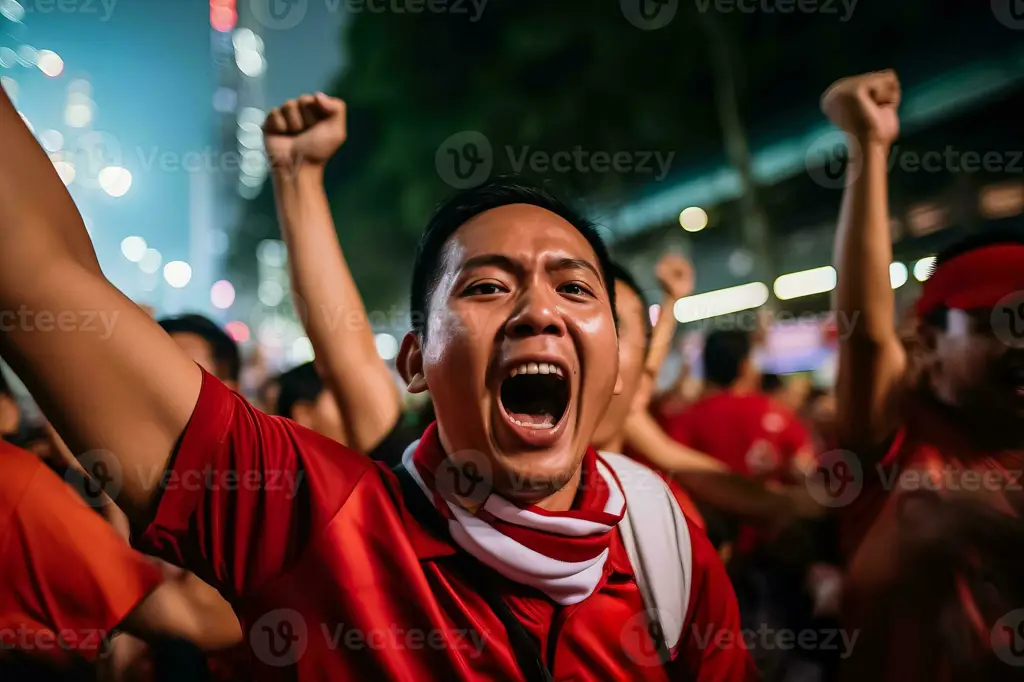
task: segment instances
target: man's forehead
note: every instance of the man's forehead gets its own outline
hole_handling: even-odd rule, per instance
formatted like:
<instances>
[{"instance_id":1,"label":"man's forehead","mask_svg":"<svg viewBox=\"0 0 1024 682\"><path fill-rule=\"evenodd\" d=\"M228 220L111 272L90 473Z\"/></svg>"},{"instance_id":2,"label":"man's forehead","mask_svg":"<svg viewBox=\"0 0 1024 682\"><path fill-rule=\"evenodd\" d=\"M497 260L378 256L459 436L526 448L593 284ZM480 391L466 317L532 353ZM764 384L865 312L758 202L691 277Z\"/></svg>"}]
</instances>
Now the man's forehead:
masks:
<instances>
[{"instance_id":1,"label":"man's forehead","mask_svg":"<svg viewBox=\"0 0 1024 682\"><path fill-rule=\"evenodd\" d=\"M584 259L600 271L595 251L580 231L562 217L536 206L519 204L496 208L477 215L456 230L445 245L446 260L451 267L458 269L468 260L480 255L501 255L513 261L528 263L558 258Z\"/></svg>"}]
</instances>

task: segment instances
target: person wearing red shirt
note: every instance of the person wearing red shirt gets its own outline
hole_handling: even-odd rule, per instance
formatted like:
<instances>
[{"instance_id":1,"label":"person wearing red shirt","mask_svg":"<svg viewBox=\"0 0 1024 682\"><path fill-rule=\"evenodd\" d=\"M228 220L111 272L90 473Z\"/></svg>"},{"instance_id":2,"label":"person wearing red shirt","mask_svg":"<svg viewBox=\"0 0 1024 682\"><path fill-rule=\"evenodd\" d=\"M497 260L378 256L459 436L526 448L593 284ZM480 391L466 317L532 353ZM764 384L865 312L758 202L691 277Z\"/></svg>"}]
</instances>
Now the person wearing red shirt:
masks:
<instances>
[{"instance_id":1,"label":"person wearing red shirt","mask_svg":"<svg viewBox=\"0 0 1024 682\"><path fill-rule=\"evenodd\" d=\"M862 634L843 670L844 679L934 680L964 679L965 661L971 679L1016 679L1020 664L1019 574L1005 582L1006 526L1019 527L1019 499L1012 505L1024 465L1024 298L1024 236L1019 232L992 231L970 237L940 253L918 299L910 332L901 338L888 274L892 256L887 180L889 150L899 131L900 83L893 70L840 79L823 95L822 109L847 136L850 158L836 244L836 311L858 315L858 323L840 340L836 399L839 451L819 462L818 477L829 497L824 501L839 513L842 547L848 563L842 603L845 626ZM966 496L970 509L960 506Z\"/></svg>"},{"instance_id":2,"label":"person wearing red shirt","mask_svg":"<svg viewBox=\"0 0 1024 682\"><path fill-rule=\"evenodd\" d=\"M3 329L0 346L74 452L92 451L92 471L142 532L140 546L187 568L220 590L237 612L252 649L255 679L556 679L745 680L757 678L740 633L727 576L702 558L714 556L705 537L688 529L663 482L645 468L630 465L650 494L635 498L636 482L618 480L622 465L588 447L618 381L614 296L605 248L592 225L539 189L500 179L457 195L439 208L424 231L413 274L413 330L403 338L398 364L409 390L433 396L437 420L407 452L398 473L288 420L264 415L189 360L158 326L107 282L99 268L80 217L50 162L5 95L0 97L4 154L0 158L0 307L30 314L100 310L118 317L110 337L83 323L72 330L46 334L26 325ZM313 154L311 121L344 127L339 102L320 96L297 99L267 114L266 135L291 135L295 142L286 153L278 145L272 162L289 190L321 180L323 158ZM627 532L626 495L639 504L665 502L642 521L675 528L669 539L686 580L663 585L651 575L646 603L637 580L646 570L629 559L641 537ZM166 470L174 485L151 475Z\"/></svg>"},{"instance_id":3,"label":"person wearing red shirt","mask_svg":"<svg viewBox=\"0 0 1024 682\"><path fill-rule=\"evenodd\" d=\"M120 631L152 642L169 638L204 642L214 648L232 643L235 636L229 627L220 633L210 628L212 611L192 603L189 592L176 581L167 581L156 563L135 551L82 498L35 455L0 441L0 541L0 662L0 679L22 679L19 674L42 680L47 673L57 676L88 672L96 663L105 663L113 653L109 645Z\"/></svg>"},{"instance_id":4,"label":"person wearing red shirt","mask_svg":"<svg viewBox=\"0 0 1024 682\"><path fill-rule=\"evenodd\" d=\"M704 377L711 390L682 413L666 420L665 429L668 434L681 443L719 459L732 470L749 477L777 483L786 483L801 479L800 472L813 453L809 435L795 414L783 405L760 391L760 375L753 362L751 335L742 331L714 331L706 338L703 356Z\"/></svg>"}]
</instances>

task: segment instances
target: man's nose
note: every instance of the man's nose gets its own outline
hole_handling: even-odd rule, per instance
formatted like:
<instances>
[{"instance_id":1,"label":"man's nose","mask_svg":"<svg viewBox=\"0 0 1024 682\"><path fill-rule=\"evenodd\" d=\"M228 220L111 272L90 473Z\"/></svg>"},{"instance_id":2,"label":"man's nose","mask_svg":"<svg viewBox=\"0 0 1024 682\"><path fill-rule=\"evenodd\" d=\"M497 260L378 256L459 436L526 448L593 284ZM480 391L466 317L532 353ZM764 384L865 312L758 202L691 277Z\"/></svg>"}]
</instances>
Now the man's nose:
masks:
<instances>
[{"instance_id":1,"label":"man's nose","mask_svg":"<svg viewBox=\"0 0 1024 682\"><path fill-rule=\"evenodd\" d=\"M506 324L506 334L510 337L524 337L548 334L560 336L566 333L564 321L558 307L558 297L557 292L547 290L543 287L533 287L523 294L515 311Z\"/></svg>"}]
</instances>

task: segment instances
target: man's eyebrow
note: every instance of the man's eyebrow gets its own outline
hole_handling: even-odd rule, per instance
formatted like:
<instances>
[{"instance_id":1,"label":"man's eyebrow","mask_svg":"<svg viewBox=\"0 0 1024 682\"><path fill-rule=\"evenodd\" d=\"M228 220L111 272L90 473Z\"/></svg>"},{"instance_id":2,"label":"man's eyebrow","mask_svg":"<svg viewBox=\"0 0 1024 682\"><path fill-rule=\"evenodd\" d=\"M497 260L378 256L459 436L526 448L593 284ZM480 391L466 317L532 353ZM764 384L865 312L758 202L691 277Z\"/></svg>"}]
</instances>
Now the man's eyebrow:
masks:
<instances>
[{"instance_id":1,"label":"man's eyebrow","mask_svg":"<svg viewBox=\"0 0 1024 682\"><path fill-rule=\"evenodd\" d=\"M569 258L561 258L548 265L547 270L552 271L575 269L582 269L589 270L598 280L603 282L603 278L597 269L588 261L583 259Z\"/></svg>"},{"instance_id":2,"label":"man's eyebrow","mask_svg":"<svg viewBox=\"0 0 1024 682\"><path fill-rule=\"evenodd\" d=\"M511 273L521 273L522 267L511 259L506 256L499 254L482 254L471 257L461 264L459 270L463 272L477 268L488 267L495 267Z\"/></svg>"}]
</instances>

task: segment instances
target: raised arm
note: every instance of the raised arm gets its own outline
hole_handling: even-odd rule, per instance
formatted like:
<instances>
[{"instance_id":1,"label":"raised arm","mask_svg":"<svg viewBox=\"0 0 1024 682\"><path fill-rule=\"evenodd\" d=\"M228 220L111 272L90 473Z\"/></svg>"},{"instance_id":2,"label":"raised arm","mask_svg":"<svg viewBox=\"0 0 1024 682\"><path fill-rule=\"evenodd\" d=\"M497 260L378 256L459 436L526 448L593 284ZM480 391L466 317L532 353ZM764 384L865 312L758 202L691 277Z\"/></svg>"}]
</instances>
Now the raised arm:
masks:
<instances>
[{"instance_id":1,"label":"raised arm","mask_svg":"<svg viewBox=\"0 0 1024 682\"><path fill-rule=\"evenodd\" d=\"M906 365L906 356L896 331L894 295L890 283L889 268L892 256L887 180L888 154L899 130L897 110L900 99L900 84L894 71L884 71L839 80L822 96L822 108L832 122L847 133L849 152L847 179L835 248L835 265L838 276L834 305L837 313L857 322L840 342L836 393L838 432L842 445L859 453L875 452L896 428L895 400Z\"/></svg>"},{"instance_id":2,"label":"raised arm","mask_svg":"<svg viewBox=\"0 0 1024 682\"><path fill-rule=\"evenodd\" d=\"M694 273L692 265L684 256L676 254L666 254L656 265L656 275L662 290L662 297L658 319L654 327L645 365L645 371L656 380L662 364L669 353L677 325L674 310L675 302L691 294L694 287Z\"/></svg>"},{"instance_id":3,"label":"raised arm","mask_svg":"<svg viewBox=\"0 0 1024 682\"><path fill-rule=\"evenodd\" d=\"M115 499L133 520L142 522L151 514L157 484L197 400L202 380L199 368L185 358L154 321L108 282L101 272L84 225L61 179L4 92L0 91L0 312L0 351L26 385L74 453L93 452L90 462L106 458L100 474L113 472L120 489Z\"/></svg>"},{"instance_id":4,"label":"raised arm","mask_svg":"<svg viewBox=\"0 0 1024 682\"><path fill-rule=\"evenodd\" d=\"M300 302L298 308L305 311L304 324L315 351L318 366L336 398L350 442L344 444L362 452L370 452L391 431L400 417L401 405L397 387L385 362L378 354L374 336L362 299L342 253L324 186L324 166L346 138L345 103L319 93L290 101L269 113L264 130L267 150L273 161L273 181L280 225L288 250L293 293Z\"/></svg>"}]
</instances>

